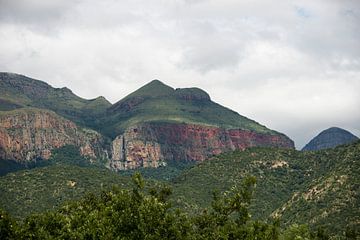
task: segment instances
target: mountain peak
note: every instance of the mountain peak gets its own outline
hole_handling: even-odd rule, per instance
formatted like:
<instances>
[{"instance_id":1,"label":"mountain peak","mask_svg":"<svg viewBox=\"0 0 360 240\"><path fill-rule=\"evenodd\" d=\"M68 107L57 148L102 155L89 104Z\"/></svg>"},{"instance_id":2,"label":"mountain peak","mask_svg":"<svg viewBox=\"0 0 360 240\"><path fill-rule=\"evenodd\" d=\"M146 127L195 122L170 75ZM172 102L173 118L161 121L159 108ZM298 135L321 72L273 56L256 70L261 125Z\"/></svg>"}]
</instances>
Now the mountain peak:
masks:
<instances>
[{"instance_id":1,"label":"mountain peak","mask_svg":"<svg viewBox=\"0 0 360 240\"><path fill-rule=\"evenodd\" d=\"M126 97L126 98L133 97L156 97L170 95L174 92L174 89L171 87L156 79L155 79L140 88Z\"/></svg>"},{"instance_id":2,"label":"mountain peak","mask_svg":"<svg viewBox=\"0 0 360 240\"><path fill-rule=\"evenodd\" d=\"M318 150L322 149L333 148L339 145L341 145L353 142L360 139L348 131L338 127L331 127L321 132L315 137L307 144L306 144L302 150L303 151L307 151Z\"/></svg>"},{"instance_id":3,"label":"mountain peak","mask_svg":"<svg viewBox=\"0 0 360 240\"><path fill-rule=\"evenodd\" d=\"M163 85L168 86L161 81L157 79L155 79L151 81L147 84L143 86L149 85L153 85L155 84L159 85Z\"/></svg>"}]
</instances>

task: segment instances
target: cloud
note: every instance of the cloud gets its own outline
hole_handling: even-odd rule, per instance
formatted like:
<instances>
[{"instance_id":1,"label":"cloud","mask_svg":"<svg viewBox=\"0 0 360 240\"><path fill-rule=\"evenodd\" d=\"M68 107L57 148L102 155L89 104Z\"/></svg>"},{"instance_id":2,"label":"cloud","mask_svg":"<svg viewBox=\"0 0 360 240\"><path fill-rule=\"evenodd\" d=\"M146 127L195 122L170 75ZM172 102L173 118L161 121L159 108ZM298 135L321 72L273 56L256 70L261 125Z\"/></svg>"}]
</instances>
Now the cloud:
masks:
<instances>
[{"instance_id":1,"label":"cloud","mask_svg":"<svg viewBox=\"0 0 360 240\"><path fill-rule=\"evenodd\" d=\"M346 128L359 135L360 131L358 110L360 105L360 68L360 4L355 0L337 1L333 0L307 1L289 1L183 0L170 1L158 0L102 0L51 1L29 0L0 0L0 71L16 72L44 80L57 87L67 86L82 97L91 98L102 95L114 102L151 80L159 79L174 87L198 86L209 92L214 100L264 124L279 131L286 133L296 141L298 147L302 147L311 136L326 128L335 125Z\"/></svg>"},{"instance_id":2,"label":"cloud","mask_svg":"<svg viewBox=\"0 0 360 240\"><path fill-rule=\"evenodd\" d=\"M71 1L54 0L50 1L44 0L0 0L0 19L2 23L9 23L21 25L26 25L35 29L42 28L48 28L49 26L53 26L59 23L59 21L73 5L77 3L77 1Z\"/></svg>"}]
</instances>

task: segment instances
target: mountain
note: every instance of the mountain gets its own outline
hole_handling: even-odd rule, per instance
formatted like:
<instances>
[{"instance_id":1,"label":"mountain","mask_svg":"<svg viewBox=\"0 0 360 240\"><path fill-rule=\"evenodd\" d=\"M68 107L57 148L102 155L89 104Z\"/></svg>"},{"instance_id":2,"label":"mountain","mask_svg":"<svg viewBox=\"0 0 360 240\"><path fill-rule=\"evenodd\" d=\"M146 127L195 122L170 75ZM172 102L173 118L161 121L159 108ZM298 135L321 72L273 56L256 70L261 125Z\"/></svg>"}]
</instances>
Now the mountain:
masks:
<instances>
[{"instance_id":1,"label":"mountain","mask_svg":"<svg viewBox=\"0 0 360 240\"><path fill-rule=\"evenodd\" d=\"M140 167L157 167L166 165L170 162L180 162L203 161L209 157L228 151L256 146L266 146L288 148L294 148L294 142L285 135L269 129L264 126L214 102L206 92L198 88L173 89L158 80L154 80L112 105L105 98L101 97L91 100L82 99L74 94L67 88L54 88L44 82L13 73L0 73L0 145L0 159L7 160L26 161L49 158L52 150L69 144L77 146L83 149L83 156L90 156L93 160L97 158L107 159L105 165L115 170L133 169Z\"/></svg>"},{"instance_id":2,"label":"mountain","mask_svg":"<svg viewBox=\"0 0 360 240\"><path fill-rule=\"evenodd\" d=\"M347 227L359 229L360 225L360 193L359 189L360 179L360 140L355 143L330 149L311 152L303 152L290 149L250 148L243 151L235 151L219 155L201 163L182 173L172 181L173 185L175 204L196 213L197 210L210 205L214 190L222 192L228 190L237 185L248 175L256 176L257 181L254 199L251 208L251 215L256 219L279 217L282 225L289 226L296 223L300 224L309 223L314 227L323 226L334 234L339 234Z\"/></svg>"},{"instance_id":3,"label":"mountain","mask_svg":"<svg viewBox=\"0 0 360 240\"><path fill-rule=\"evenodd\" d=\"M198 88L173 89L158 80L154 80L108 108L106 118L100 128L103 133L113 139L112 151L113 155L110 165L115 169L130 169L142 166L160 166L169 161L202 161L210 156L237 149L243 149L254 146L267 146L293 148L293 142L285 135L269 129L264 126L212 101L206 92Z\"/></svg>"},{"instance_id":4,"label":"mountain","mask_svg":"<svg viewBox=\"0 0 360 240\"><path fill-rule=\"evenodd\" d=\"M355 141L360 139L351 133L343 129L336 127L332 127L323 131L315 137L307 144L306 144L302 150L303 151L311 151L330 148L333 148L339 145L347 144Z\"/></svg>"},{"instance_id":5,"label":"mountain","mask_svg":"<svg viewBox=\"0 0 360 240\"><path fill-rule=\"evenodd\" d=\"M48 84L42 81L33 79L22 75L12 73L0 72L0 111L5 111L28 107L38 108L51 110L62 116L83 126L87 126L92 128L96 128L96 122L98 117L112 104L103 97L99 97L94 99L88 100L81 98L73 93L69 88L54 88Z\"/></svg>"},{"instance_id":6,"label":"mountain","mask_svg":"<svg viewBox=\"0 0 360 240\"><path fill-rule=\"evenodd\" d=\"M276 133L270 130L254 121L242 116L237 113L211 101L210 96L203 90L196 88L173 89L158 80L154 80L132 93L116 103L108 109L108 115L104 125L105 132L109 129L108 135L115 136L122 133L128 128L138 123L149 122L159 122L182 123L220 127L228 129L241 128L263 133Z\"/></svg>"}]
</instances>

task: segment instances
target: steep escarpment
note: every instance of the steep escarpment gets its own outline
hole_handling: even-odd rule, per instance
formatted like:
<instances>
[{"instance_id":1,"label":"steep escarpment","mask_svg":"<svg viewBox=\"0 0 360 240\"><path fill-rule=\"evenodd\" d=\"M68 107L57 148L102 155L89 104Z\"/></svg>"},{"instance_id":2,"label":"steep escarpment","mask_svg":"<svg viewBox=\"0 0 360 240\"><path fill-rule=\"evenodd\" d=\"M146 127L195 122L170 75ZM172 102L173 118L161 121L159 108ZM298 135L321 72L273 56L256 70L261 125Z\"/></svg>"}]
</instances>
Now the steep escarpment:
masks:
<instances>
[{"instance_id":1,"label":"steep escarpment","mask_svg":"<svg viewBox=\"0 0 360 240\"><path fill-rule=\"evenodd\" d=\"M147 123L134 126L126 130L123 134L116 137L112 144L112 158L110 166L116 170L131 169L141 167L157 167L163 165L168 161L203 161L211 156L237 149L244 149L256 146L266 146L286 148L293 148L295 143L283 134L272 134L258 133L250 130L238 129L226 129L217 127L191 124L161 123Z\"/></svg>"},{"instance_id":2,"label":"steep escarpment","mask_svg":"<svg viewBox=\"0 0 360 240\"><path fill-rule=\"evenodd\" d=\"M61 147L65 145L73 145L78 146L82 155L94 160L101 157L103 153L102 146L103 139L100 134L92 130L78 128L76 124L50 111L31 108L29 109L22 109L10 111L0 112L0 159L14 160L14 161L25 164L40 159L46 160L50 158L52 149Z\"/></svg>"},{"instance_id":3,"label":"steep escarpment","mask_svg":"<svg viewBox=\"0 0 360 240\"><path fill-rule=\"evenodd\" d=\"M198 88L182 88L174 89L157 80L154 80L113 105L107 111L107 117L103 122L102 132L113 139L112 148L112 156L110 167L117 170L132 169L139 167L157 167L172 161L203 161L209 157L228 151L258 146L293 148L294 144L289 138L282 134L269 129L262 125L214 102L206 92Z\"/></svg>"}]
</instances>

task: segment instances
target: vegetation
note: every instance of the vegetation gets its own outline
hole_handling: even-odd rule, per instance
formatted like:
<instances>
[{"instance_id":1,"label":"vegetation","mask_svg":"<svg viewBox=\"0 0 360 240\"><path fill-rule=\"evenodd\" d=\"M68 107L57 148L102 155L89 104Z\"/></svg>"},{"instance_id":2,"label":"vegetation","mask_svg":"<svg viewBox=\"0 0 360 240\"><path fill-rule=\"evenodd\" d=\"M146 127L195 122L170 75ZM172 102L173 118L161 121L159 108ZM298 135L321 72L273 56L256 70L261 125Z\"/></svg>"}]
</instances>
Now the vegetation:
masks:
<instances>
[{"instance_id":1,"label":"vegetation","mask_svg":"<svg viewBox=\"0 0 360 240\"><path fill-rule=\"evenodd\" d=\"M27 168L23 165L15 162L16 161L8 160L2 160L1 158L0 163L0 176L6 175L7 173L14 172L20 170L26 169Z\"/></svg>"},{"instance_id":2,"label":"vegetation","mask_svg":"<svg viewBox=\"0 0 360 240\"><path fill-rule=\"evenodd\" d=\"M65 145L65 146L55 149L54 148L51 152L51 157L49 160L49 164L63 165L64 164L81 166L85 167L87 166L91 166L89 161L83 156L81 156L79 149L79 148L73 145Z\"/></svg>"},{"instance_id":3,"label":"vegetation","mask_svg":"<svg viewBox=\"0 0 360 240\"><path fill-rule=\"evenodd\" d=\"M254 195L255 199L250 207L250 212L254 219L265 219L273 217L280 217L282 225L286 226L311 222L311 227L325 227L333 234L344 234L344 229L359 229L360 203L359 189L360 183L360 142L349 145L338 147L334 149L315 152L301 152L293 150L262 148L255 148L224 154L202 163L184 172L172 181L174 185L174 202L191 212L198 212L205 206L210 204L212 197L212 191L216 189L223 191L249 174L258 178L257 187Z\"/></svg>"},{"instance_id":4,"label":"vegetation","mask_svg":"<svg viewBox=\"0 0 360 240\"><path fill-rule=\"evenodd\" d=\"M22 218L27 216L32 213L41 212L53 209L57 209L60 205L67 201L79 199L89 192L98 193L103 190L110 189L114 185L118 185L126 188L129 184L129 178L120 176L106 169L91 168L87 168L71 165L55 165L10 173L0 178L0 206L17 218Z\"/></svg>"},{"instance_id":5,"label":"vegetation","mask_svg":"<svg viewBox=\"0 0 360 240\"><path fill-rule=\"evenodd\" d=\"M143 179L138 174L133 177L134 186L132 190L114 188L110 191L104 192L97 196L92 194L88 195L79 201L66 204L56 211L50 211L42 214L32 215L21 221L14 221L5 211L0 211L0 239L7 239L137 239L202 239L206 240L233 239L266 239L271 240L284 239L329 239L325 234L312 234L306 226L293 226L281 233L278 222L268 223L261 221L251 221L248 209L255 185L255 177L246 177L238 187L233 187L231 191L220 195L215 193L211 207L203 209L199 215L195 216L187 214L179 209L173 209L167 199L172 191L167 187L154 187L145 192Z\"/></svg>"},{"instance_id":6,"label":"vegetation","mask_svg":"<svg viewBox=\"0 0 360 240\"><path fill-rule=\"evenodd\" d=\"M320 229L317 234L321 235L321 228L326 229L327 234L343 236L359 236L359 189L360 183L359 177L360 141L353 144L316 152L302 152L291 150L264 148L254 148L220 155L197 165L172 165L156 169L142 169L142 173L146 174L148 178L158 179L163 181L167 180L173 190L173 194L168 198L173 207L171 211L175 211L174 207L182 209L188 217L192 218L197 215L202 215L206 209L212 206L214 191L225 192L245 178L250 174L257 178L257 182L253 201L247 208L251 216L251 221L269 221L273 218L279 218L279 224L288 230L283 232L283 237L305 232L304 239L312 231ZM104 169L99 169L95 167L80 167L82 163L81 156L78 162L80 166L68 165L67 162L78 158L71 154L77 151L71 147L65 147L68 151L59 151L53 155L61 164L8 174L0 178L0 205L13 216L17 218L24 218L33 213L40 213L50 209L58 209L64 202L83 197L88 192L98 193L103 190L110 189L112 185L119 185L125 189L129 188L129 177L134 171L122 172L122 176ZM150 185L160 183L152 181ZM303 224L309 224L305 228Z\"/></svg>"}]
</instances>

